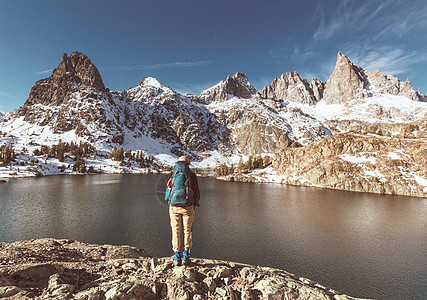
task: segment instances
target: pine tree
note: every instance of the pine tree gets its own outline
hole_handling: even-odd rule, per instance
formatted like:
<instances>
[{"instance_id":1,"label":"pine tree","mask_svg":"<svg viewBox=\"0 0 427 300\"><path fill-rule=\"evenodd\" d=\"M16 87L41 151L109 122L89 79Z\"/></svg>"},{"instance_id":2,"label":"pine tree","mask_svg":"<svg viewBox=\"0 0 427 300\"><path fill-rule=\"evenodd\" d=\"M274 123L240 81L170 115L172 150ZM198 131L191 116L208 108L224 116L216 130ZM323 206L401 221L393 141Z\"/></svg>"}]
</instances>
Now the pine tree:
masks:
<instances>
[{"instance_id":1,"label":"pine tree","mask_svg":"<svg viewBox=\"0 0 427 300\"><path fill-rule=\"evenodd\" d=\"M57 147L56 150L56 156L59 161L62 162L64 161L66 148L65 143L60 142Z\"/></svg>"},{"instance_id":2,"label":"pine tree","mask_svg":"<svg viewBox=\"0 0 427 300\"><path fill-rule=\"evenodd\" d=\"M248 170L252 170L253 168L253 157L251 156L249 156L249 158L246 164L246 169Z\"/></svg>"},{"instance_id":3,"label":"pine tree","mask_svg":"<svg viewBox=\"0 0 427 300\"><path fill-rule=\"evenodd\" d=\"M271 164L271 158L269 156L265 156L263 162L263 167L266 167Z\"/></svg>"},{"instance_id":4,"label":"pine tree","mask_svg":"<svg viewBox=\"0 0 427 300\"><path fill-rule=\"evenodd\" d=\"M86 171L86 167L83 158L80 156L78 156L77 155L75 164L73 166L73 171L76 172L81 173L85 173Z\"/></svg>"},{"instance_id":5,"label":"pine tree","mask_svg":"<svg viewBox=\"0 0 427 300\"><path fill-rule=\"evenodd\" d=\"M237 167L237 171L241 172L244 171L244 165L242 159L242 158L241 156Z\"/></svg>"}]
</instances>

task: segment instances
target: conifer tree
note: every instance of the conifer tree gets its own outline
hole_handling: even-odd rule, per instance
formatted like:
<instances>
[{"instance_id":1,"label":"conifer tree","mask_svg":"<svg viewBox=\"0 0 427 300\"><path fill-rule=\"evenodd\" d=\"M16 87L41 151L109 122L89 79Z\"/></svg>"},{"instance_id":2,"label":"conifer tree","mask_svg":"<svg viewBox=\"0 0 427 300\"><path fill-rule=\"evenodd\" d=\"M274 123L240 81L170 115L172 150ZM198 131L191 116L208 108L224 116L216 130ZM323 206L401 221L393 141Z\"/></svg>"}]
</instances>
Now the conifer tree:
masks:
<instances>
[{"instance_id":1,"label":"conifer tree","mask_svg":"<svg viewBox=\"0 0 427 300\"><path fill-rule=\"evenodd\" d=\"M77 155L75 164L73 166L73 171L80 173L85 173L86 171L86 167L83 158L80 156L78 156Z\"/></svg>"}]
</instances>

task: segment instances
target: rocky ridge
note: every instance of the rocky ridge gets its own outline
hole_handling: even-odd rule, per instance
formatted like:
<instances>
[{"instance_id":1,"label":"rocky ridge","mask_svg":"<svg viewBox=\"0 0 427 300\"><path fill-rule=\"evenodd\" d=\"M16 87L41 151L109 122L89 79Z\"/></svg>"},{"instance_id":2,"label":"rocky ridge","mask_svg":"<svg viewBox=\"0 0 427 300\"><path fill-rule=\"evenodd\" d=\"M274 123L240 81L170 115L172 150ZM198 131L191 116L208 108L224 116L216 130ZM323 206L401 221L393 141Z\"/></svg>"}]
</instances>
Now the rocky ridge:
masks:
<instances>
[{"instance_id":1,"label":"rocky ridge","mask_svg":"<svg viewBox=\"0 0 427 300\"><path fill-rule=\"evenodd\" d=\"M232 77L228 76L225 81L221 81L216 85L206 90L202 91L199 97L201 102L207 104L214 102L221 102L229 99L235 97L243 99L247 99L258 96L259 92L250 83L246 75L240 72L236 72Z\"/></svg>"},{"instance_id":2,"label":"rocky ridge","mask_svg":"<svg viewBox=\"0 0 427 300\"><path fill-rule=\"evenodd\" d=\"M282 74L280 78L275 78L269 87L265 86L261 93L261 97L265 99L285 100L288 101L301 103L310 105L314 105L318 101L322 100L321 96L323 92L323 85L320 80L313 79L311 83L309 84L306 79L301 79L298 73L294 72L288 72Z\"/></svg>"},{"instance_id":3,"label":"rocky ridge","mask_svg":"<svg viewBox=\"0 0 427 300\"><path fill-rule=\"evenodd\" d=\"M339 51L334 71L326 83L323 93L323 98L327 104L341 104L356 99L361 99L370 97L376 94L387 94L403 96L415 101L427 101L426 96L419 91L415 91L409 81L402 82L391 75L383 75L378 69L371 73L356 65L348 58Z\"/></svg>"},{"instance_id":4,"label":"rocky ridge","mask_svg":"<svg viewBox=\"0 0 427 300\"><path fill-rule=\"evenodd\" d=\"M193 259L190 265L174 267L170 258L160 258L152 257L143 250L128 246L94 245L71 240L41 239L11 243L0 243L0 298L5 299L164 299L310 299L326 299L342 300L356 299L330 289L308 279L280 270L276 269L208 259Z\"/></svg>"},{"instance_id":5,"label":"rocky ridge","mask_svg":"<svg viewBox=\"0 0 427 300\"><path fill-rule=\"evenodd\" d=\"M165 152L171 154L180 155L185 152L193 158L198 158L197 153L218 148L220 143L227 131L205 107L201 106L190 98L181 95L159 83L156 79L145 77L138 86L131 88L127 91L110 92L104 85L97 69L83 53L74 52L69 55L64 54L62 60L49 78L38 81L31 89L28 99L16 114L11 113L7 119L12 122L20 118L28 124L46 127L52 130L52 138L55 139L55 134L61 135L69 133L75 134L76 139L85 140L95 144L97 149L106 147L111 149L115 146L124 146L133 150L143 150L147 153ZM164 143L153 149L144 144L152 144ZM33 143L40 143L37 138L38 133L33 131L35 137ZM16 127L12 124L6 130ZM58 136L56 140L62 138Z\"/></svg>"},{"instance_id":6,"label":"rocky ridge","mask_svg":"<svg viewBox=\"0 0 427 300\"><path fill-rule=\"evenodd\" d=\"M360 135L347 133L333 135L302 148L288 148L278 153L275 158L273 164L278 173L284 176L285 183L297 185L312 186L342 190L423 197L427 197L426 179L427 175L427 139L404 139L374 135Z\"/></svg>"},{"instance_id":7,"label":"rocky ridge","mask_svg":"<svg viewBox=\"0 0 427 300\"><path fill-rule=\"evenodd\" d=\"M241 159L246 160L251 155L273 155L295 145L305 146L334 134L344 133L361 134L371 133L401 138L426 139L420 121L427 113L426 97L413 89L409 81L402 82L391 75L384 75L379 71L369 72L356 65L342 53L338 53L336 65L333 73L326 83L314 78L309 83L295 72L284 73L260 93L251 85L245 74L239 72L198 95L182 95L151 77L144 77L138 85L127 90L110 92L105 86L95 65L82 53L75 52L65 55L50 77L39 81L34 85L25 104L16 111L6 114L0 124L1 144L14 144L19 158L9 166L0 168L0 177L74 173L68 167L75 162L71 156L63 163L51 158L32 154L42 145L54 145L61 141L88 142L94 146L97 151L85 162L107 172L149 172L130 162L118 162L114 165L106 159L114 147L128 149L134 154L139 150L145 155L154 155L156 165L170 165L182 154L190 155L196 168L215 167L221 163L236 164Z\"/></svg>"}]
</instances>

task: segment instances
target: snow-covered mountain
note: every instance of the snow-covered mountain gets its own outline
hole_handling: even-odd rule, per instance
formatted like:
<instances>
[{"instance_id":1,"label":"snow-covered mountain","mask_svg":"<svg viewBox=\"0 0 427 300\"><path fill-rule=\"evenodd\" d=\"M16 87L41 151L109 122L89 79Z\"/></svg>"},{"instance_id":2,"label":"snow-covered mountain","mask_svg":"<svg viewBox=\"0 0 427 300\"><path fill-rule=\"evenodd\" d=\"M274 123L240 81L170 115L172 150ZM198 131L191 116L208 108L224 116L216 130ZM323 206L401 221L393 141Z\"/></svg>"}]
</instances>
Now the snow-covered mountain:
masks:
<instances>
[{"instance_id":1,"label":"snow-covered mountain","mask_svg":"<svg viewBox=\"0 0 427 300\"><path fill-rule=\"evenodd\" d=\"M408 80L402 83L400 80L390 75L384 76L378 69L371 73L358 66L354 65L352 61L339 51L337 58L335 69L325 85L324 95L324 99L327 104L340 104L357 99L369 98L376 95L387 94L403 96L415 101L427 101L426 95L422 95L420 91L415 91Z\"/></svg>"},{"instance_id":2,"label":"snow-covered mountain","mask_svg":"<svg viewBox=\"0 0 427 300\"><path fill-rule=\"evenodd\" d=\"M64 54L58 66L49 78L38 80L32 88L24 105L16 111L0 116L1 145L13 144L18 154L19 164L25 166L27 161L44 161L45 175L53 172L49 165L57 165L66 170L75 158L70 155L65 163L61 164L55 157L35 155L34 151L44 145L52 146L62 142L88 142L97 150L85 159L87 164L97 166L104 171L142 172L145 167L131 162L112 162L106 157L115 149L122 148L134 154L139 152L146 156L153 155L155 165L171 165L178 156L184 154L191 156L196 167L212 167L224 162L236 164L242 156L244 161L249 155L273 155L285 148L305 146L334 134L351 131L362 134L379 132L372 131L373 125L392 136L398 135L400 125L420 121L427 113L427 97L414 90L408 80L402 82L391 75L384 75L378 70L370 72L355 65L343 53L338 53L335 69L326 83L314 78L309 82L295 72L283 73L260 93L250 83L245 74L239 72L212 87L205 90L198 96L188 94L182 95L163 85L155 78L145 77L138 86L126 90L113 92L106 88L96 67L87 56L78 52ZM26 175L24 167L20 166L20 172L10 170L14 168L13 163L7 167L0 167L0 173L7 177L11 174ZM413 130L405 136L414 139L424 135L418 131Z\"/></svg>"}]
</instances>

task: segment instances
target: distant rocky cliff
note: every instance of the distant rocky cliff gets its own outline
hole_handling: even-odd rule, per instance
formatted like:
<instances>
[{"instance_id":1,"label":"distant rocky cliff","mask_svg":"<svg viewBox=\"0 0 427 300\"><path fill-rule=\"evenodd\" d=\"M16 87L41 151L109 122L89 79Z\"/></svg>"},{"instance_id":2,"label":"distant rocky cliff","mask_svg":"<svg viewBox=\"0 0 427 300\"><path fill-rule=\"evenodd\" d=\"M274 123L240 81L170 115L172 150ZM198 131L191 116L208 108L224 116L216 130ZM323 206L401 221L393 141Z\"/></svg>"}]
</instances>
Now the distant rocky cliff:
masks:
<instances>
[{"instance_id":1,"label":"distant rocky cliff","mask_svg":"<svg viewBox=\"0 0 427 300\"><path fill-rule=\"evenodd\" d=\"M199 97L201 101L206 104L209 104L213 102L222 102L231 98L235 97L243 99L247 99L253 97L258 96L258 91L249 83L248 79L245 74L238 72L232 76L228 76L225 81L221 81L216 85L202 92Z\"/></svg>"},{"instance_id":2,"label":"distant rocky cliff","mask_svg":"<svg viewBox=\"0 0 427 300\"><path fill-rule=\"evenodd\" d=\"M355 299L323 286L310 280L276 269L208 259L193 259L189 267L179 266L174 268L171 258L160 258L152 257L143 250L128 246L94 245L71 240L40 239L10 243L0 243L0 298L5 299L139 299L291 299L299 300L320 299L348 300Z\"/></svg>"},{"instance_id":3,"label":"distant rocky cliff","mask_svg":"<svg viewBox=\"0 0 427 300\"><path fill-rule=\"evenodd\" d=\"M323 99L328 104L341 104L356 99L361 99L369 97L375 94L387 94L403 96L415 101L427 101L427 97L419 91L414 90L409 80L402 82L397 78L391 75L383 75L378 69L371 73L356 65L347 57L340 52L337 55L336 65L332 74L326 82L313 78L309 84L306 79L301 79L298 73L294 72L283 73L280 78L275 78L269 86L265 86L261 94L261 98L268 99L283 100L313 105Z\"/></svg>"},{"instance_id":4,"label":"distant rocky cliff","mask_svg":"<svg viewBox=\"0 0 427 300\"><path fill-rule=\"evenodd\" d=\"M337 59L334 71L326 83L323 97L326 103L331 104L338 104L347 102L356 99L366 98L371 96L375 93L379 93L397 95L407 97L415 101L426 101L427 98L418 91L415 91L408 80L402 83L400 80L390 75L384 76L378 69L371 73L354 64L350 59L340 52L337 54Z\"/></svg>"},{"instance_id":5,"label":"distant rocky cliff","mask_svg":"<svg viewBox=\"0 0 427 300\"><path fill-rule=\"evenodd\" d=\"M271 99L295 102L312 105L321 100L323 92L323 85L320 81L315 79L309 84L306 79L301 79L298 73L294 72L290 72L286 73L283 73L280 78L275 78L269 87L265 86L261 94L262 98L267 99Z\"/></svg>"},{"instance_id":6,"label":"distant rocky cliff","mask_svg":"<svg viewBox=\"0 0 427 300\"><path fill-rule=\"evenodd\" d=\"M423 178L427 177L427 140L409 139L403 140L391 137L380 137L350 134L336 134L301 148L293 149L289 148L278 153L273 164L280 174L286 175L285 183L298 185L324 187L333 189L386 194L394 194L410 196L427 197L427 189Z\"/></svg>"}]
</instances>

